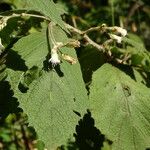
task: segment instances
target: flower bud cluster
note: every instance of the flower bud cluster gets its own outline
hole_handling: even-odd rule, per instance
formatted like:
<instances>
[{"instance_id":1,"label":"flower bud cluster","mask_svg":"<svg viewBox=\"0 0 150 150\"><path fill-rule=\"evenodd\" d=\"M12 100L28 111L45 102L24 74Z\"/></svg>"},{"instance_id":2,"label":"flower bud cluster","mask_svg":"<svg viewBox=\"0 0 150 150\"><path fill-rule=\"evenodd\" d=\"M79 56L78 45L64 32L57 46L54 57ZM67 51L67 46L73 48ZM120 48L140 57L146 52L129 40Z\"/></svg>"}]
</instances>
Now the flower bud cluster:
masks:
<instances>
[{"instance_id":1,"label":"flower bud cluster","mask_svg":"<svg viewBox=\"0 0 150 150\"><path fill-rule=\"evenodd\" d=\"M7 20L8 22L9 17L2 17L4 18L0 19L0 32L7 24Z\"/></svg>"},{"instance_id":2,"label":"flower bud cluster","mask_svg":"<svg viewBox=\"0 0 150 150\"><path fill-rule=\"evenodd\" d=\"M59 57L58 52L60 48L65 46L70 47L74 47L72 48L79 47L80 47L80 42L77 40L71 39L70 41L64 44L65 43L60 42L56 42L54 46L51 50L51 58L49 59L49 63L50 61L53 67L54 67L59 64L60 64L61 61L60 61ZM77 60L70 56L66 54L61 54L61 56L63 59L71 64L75 64L77 61Z\"/></svg>"},{"instance_id":3,"label":"flower bud cluster","mask_svg":"<svg viewBox=\"0 0 150 150\"><path fill-rule=\"evenodd\" d=\"M116 40L117 43L121 43L122 42L122 38L126 36L127 34L127 30L117 26L113 26L115 27L108 27L110 31L111 30L113 32L118 33L116 34L120 34L120 36L118 35L113 34L109 34L111 39Z\"/></svg>"}]
</instances>

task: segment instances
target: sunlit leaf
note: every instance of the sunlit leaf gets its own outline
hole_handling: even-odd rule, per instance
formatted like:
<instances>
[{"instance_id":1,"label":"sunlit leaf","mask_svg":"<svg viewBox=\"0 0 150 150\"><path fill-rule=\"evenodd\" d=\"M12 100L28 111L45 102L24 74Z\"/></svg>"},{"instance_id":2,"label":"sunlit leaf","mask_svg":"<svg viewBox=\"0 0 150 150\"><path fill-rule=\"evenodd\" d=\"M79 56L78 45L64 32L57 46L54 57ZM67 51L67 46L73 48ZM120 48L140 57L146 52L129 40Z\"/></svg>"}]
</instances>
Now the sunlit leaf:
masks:
<instances>
[{"instance_id":1,"label":"sunlit leaf","mask_svg":"<svg viewBox=\"0 0 150 150\"><path fill-rule=\"evenodd\" d=\"M34 127L37 132L39 139L44 141L46 145L49 149L52 149L63 144L72 137L79 119L81 114L82 116L86 111L87 99L87 95L81 73L79 64L70 65L69 63L62 60L61 66L56 66L56 70L51 68L49 71L41 71L40 75L33 79L30 75L36 76L37 69L32 68L32 66L36 66L42 69L44 66L43 61L49 62L46 58L49 51L48 42L45 33L34 33L20 40L14 45L13 50L25 61L25 65L31 69L25 72L27 73L25 75L23 71L14 71L12 68L8 69L8 76L7 80L11 83L11 85L15 92L15 96L17 97L21 107L28 116L29 120L29 125ZM22 93L19 89L19 84L18 80L22 81L23 76L28 75L31 77L25 78L25 80L29 89ZM56 28L55 31L60 36L55 39L60 42L65 42L68 38L60 28ZM75 49L64 48L62 51L76 58Z\"/></svg>"},{"instance_id":2,"label":"sunlit leaf","mask_svg":"<svg viewBox=\"0 0 150 150\"><path fill-rule=\"evenodd\" d=\"M145 86L141 83L137 83L126 74L120 70L108 64L105 64L99 69L95 72L93 76L93 80L92 84L90 88L90 99L91 111L96 122L96 126L101 130L104 135L105 133L107 137L113 141L113 150L137 150L135 149L143 150L150 146L150 106L150 90Z\"/></svg>"}]
</instances>

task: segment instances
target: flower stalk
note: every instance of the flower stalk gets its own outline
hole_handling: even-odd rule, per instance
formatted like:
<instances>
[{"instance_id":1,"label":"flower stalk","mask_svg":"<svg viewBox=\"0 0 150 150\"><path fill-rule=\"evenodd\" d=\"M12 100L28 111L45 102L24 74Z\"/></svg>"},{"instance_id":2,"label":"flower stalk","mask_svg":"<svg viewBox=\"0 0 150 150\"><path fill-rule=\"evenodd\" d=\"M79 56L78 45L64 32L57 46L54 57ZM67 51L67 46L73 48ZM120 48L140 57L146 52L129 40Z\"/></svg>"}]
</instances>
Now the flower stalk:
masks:
<instances>
[{"instance_id":1,"label":"flower stalk","mask_svg":"<svg viewBox=\"0 0 150 150\"><path fill-rule=\"evenodd\" d=\"M54 46L51 50L51 59L50 57L49 62L51 62L53 67L54 67L59 64L60 64L61 61L60 60L58 54L59 49L63 46L63 43L61 42L57 42L55 46L54 44Z\"/></svg>"}]
</instances>

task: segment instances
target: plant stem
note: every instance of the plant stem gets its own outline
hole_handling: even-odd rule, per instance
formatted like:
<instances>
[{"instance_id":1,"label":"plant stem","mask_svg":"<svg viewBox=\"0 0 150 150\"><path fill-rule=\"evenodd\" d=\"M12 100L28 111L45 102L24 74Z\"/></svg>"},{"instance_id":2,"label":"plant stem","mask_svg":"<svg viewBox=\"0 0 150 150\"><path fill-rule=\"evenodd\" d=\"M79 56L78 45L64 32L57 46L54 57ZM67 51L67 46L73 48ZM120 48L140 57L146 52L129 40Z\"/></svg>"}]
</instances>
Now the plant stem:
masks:
<instances>
[{"instance_id":1,"label":"plant stem","mask_svg":"<svg viewBox=\"0 0 150 150\"><path fill-rule=\"evenodd\" d=\"M66 26L71 32L76 33L82 36L86 41L89 45L91 45L100 51L103 51L104 53L104 47L103 46L98 44L91 39L86 33L88 33L92 31L100 30L101 27L93 27L85 31L82 31L68 24L65 24Z\"/></svg>"},{"instance_id":2,"label":"plant stem","mask_svg":"<svg viewBox=\"0 0 150 150\"><path fill-rule=\"evenodd\" d=\"M30 14L24 13L18 14L14 13L10 16L6 16L0 15L0 19L1 18L7 17L8 19L16 17L34 17L43 19L49 21L51 21L49 18L41 15Z\"/></svg>"},{"instance_id":3,"label":"plant stem","mask_svg":"<svg viewBox=\"0 0 150 150\"><path fill-rule=\"evenodd\" d=\"M84 31L82 31L68 24L65 24L66 28L67 28L72 32L77 33L75 34L80 34L83 38L84 39L85 39L88 44L91 45L100 51L103 51L104 53L104 46L102 45L100 45L93 41L87 34L93 31L99 31L104 29L104 25L96 27L92 27ZM9 19L15 17L32 17L41 18L50 22L52 21L47 17L40 15L30 14L24 13L18 14L14 13L10 16L4 16L0 15L1 18L7 17ZM50 24L49 25L50 27Z\"/></svg>"},{"instance_id":4,"label":"plant stem","mask_svg":"<svg viewBox=\"0 0 150 150\"><path fill-rule=\"evenodd\" d=\"M111 8L112 20L112 26L116 25L115 24L114 11L114 0L111 0Z\"/></svg>"}]
</instances>

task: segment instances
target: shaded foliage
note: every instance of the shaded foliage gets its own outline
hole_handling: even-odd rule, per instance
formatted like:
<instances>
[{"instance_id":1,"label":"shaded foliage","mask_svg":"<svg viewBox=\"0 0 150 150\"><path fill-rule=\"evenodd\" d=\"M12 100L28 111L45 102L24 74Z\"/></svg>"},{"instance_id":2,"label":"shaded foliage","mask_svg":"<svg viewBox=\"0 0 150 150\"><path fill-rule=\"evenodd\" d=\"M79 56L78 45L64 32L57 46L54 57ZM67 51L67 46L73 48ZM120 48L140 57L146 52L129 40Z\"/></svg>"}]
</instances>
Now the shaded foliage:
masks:
<instances>
[{"instance_id":1,"label":"shaded foliage","mask_svg":"<svg viewBox=\"0 0 150 150\"><path fill-rule=\"evenodd\" d=\"M117 143L115 139L119 129L120 142L128 141L127 135L130 138L127 132L122 131L125 127L137 140L136 144L142 147L149 139L149 114L146 114L149 110L148 106L150 81L150 55L148 51L150 50L150 0L126 0L122 1L118 0L55 0L56 4L49 0L41 1L43 0L2 0L0 3L0 11L1 15L10 15L14 13L28 13L36 15L44 15L57 24L50 35L46 30L48 21L44 21L42 18L28 17L23 16L9 19L6 26L0 31L0 36L2 43L6 48L4 51L0 51L0 149L27 150L36 147L40 150L44 149L45 145L40 142L38 144L36 134L33 128L28 128L27 118L24 113L28 113L29 123L35 128L39 138L44 140L47 149L54 149L60 144L65 144L59 149L68 150L91 150L110 149ZM61 18L66 22L82 30L105 23L109 26L120 26L128 30L128 37L123 39L123 44L112 42L103 54L90 46L77 35L67 33L68 37L66 35L67 30ZM60 48L60 53L61 63L55 66L49 62L51 50L56 43L54 42L62 42L67 43L70 37L77 39L81 42L81 47L74 50L67 47ZM109 35L105 32L97 32L87 33L96 43L104 45L106 40L110 39ZM70 65L61 58L61 54L66 53L76 58L75 52L76 52L80 65ZM135 135L134 134L138 130L131 131L130 127L135 126L130 121L130 117L140 126L141 132ZM113 75L114 71L110 72L112 68L102 67L107 62L115 68L119 68L118 74ZM88 105L87 92L90 98L93 91L96 92L93 96L90 106ZM128 104L130 109L133 108L131 117L126 110ZM136 101L139 105L136 108L130 105ZM126 118L124 122L126 126L124 127L121 120L124 116L124 113ZM116 78L121 74L121 79L128 79L121 81ZM106 136L112 137L113 142L107 139ZM65 143L69 135L75 140L70 139ZM129 144L125 143L121 146L132 146ZM126 97L126 102L122 101L122 97ZM85 109L94 107L85 113ZM95 76L97 72L102 74ZM87 91L84 88L84 80ZM140 120L138 116L145 118ZM68 13L64 15L65 9ZM131 56L127 60L126 56ZM122 115L121 119L117 115ZM22 8L25 10L16 10ZM135 91L135 95L132 99L132 97ZM140 144L141 140L145 142ZM129 83L122 84L127 81ZM120 105L116 110L116 106ZM146 94L141 96L144 92ZM142 138L144 134L144 141Z\"/></svg>"},{"instance_id":2,"label":"shaded foliage","mask_svg":"<svg viewBox=\"0 0 150 150\"><path fill-rule=\"evenodd\" d=\"M0 121L4 119L11 113L16 113L21 111L22 110L18 107L19 103L17 100L17 98L13 97L14 94L12 90L11 91L11 87L9 83L10 82L5 81L1 81L0 84Z\"/></svg>"}]
</instances>

